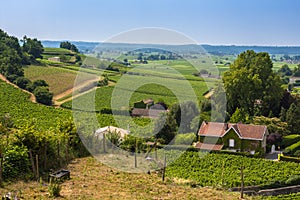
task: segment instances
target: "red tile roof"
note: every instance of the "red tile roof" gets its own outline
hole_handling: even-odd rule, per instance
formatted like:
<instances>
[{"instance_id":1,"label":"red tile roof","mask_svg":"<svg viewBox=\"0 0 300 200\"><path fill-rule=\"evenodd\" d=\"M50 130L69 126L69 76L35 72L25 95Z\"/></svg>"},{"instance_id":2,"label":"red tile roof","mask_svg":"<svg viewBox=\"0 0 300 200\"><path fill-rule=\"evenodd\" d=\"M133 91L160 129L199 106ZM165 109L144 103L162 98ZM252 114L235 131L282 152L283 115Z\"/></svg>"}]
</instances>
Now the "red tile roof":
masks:
<instances>
[{"instance_id":1,"label":"red tile roof","mask_svg":"<svg viewBox=\"0 0 300 200\"><path fill-rule=\"evenodd\" d=\"M198 142L195 146L195 148L197 148L207 150L211 150L218 151L222 149L223 147L223 145L215 144L210 144L202 143Z\"/></svg>"},{"instance_id":2,"label":"red tile roof","mask_svg":"<svg viewBox=\"0 0 300 200\"><path fill-rule=\"evenodd\" d=\"M254 125L238 123L236 124L228 123L208 122L203 122L199 130L198 134L204 136L222 137L226 134L229 129L233 129L238 135L241 139L260 140L262 140L264 135L267 131L267 127L263 125Z\"/></svg>"}]
</instances>

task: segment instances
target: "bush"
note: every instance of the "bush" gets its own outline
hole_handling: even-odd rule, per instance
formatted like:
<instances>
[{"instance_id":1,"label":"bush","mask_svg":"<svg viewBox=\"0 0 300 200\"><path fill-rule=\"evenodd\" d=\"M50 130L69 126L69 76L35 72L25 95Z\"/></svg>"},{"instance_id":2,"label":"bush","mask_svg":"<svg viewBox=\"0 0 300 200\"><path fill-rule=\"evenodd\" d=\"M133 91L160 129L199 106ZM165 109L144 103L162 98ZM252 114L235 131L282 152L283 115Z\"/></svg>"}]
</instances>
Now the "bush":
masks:
<instances>
[{"instance_id":1,"label":"bush","mask_svg":"<svg viewBox=\"0 0 300 200\"><path fill-rule=\"evenodd\" d=\"M3 167L3 178L5 179L22 177L24 175L29 173L30 171L30 164L28 156L28 151L26 147L22 146L23 147L16 146L12 146L7 148L4 154Z\"/></svg>"},{"instance_id":2,"label":"bush","mask_svg":"<svg viewBox=\"0 0 300 200\"><path fill-rule=\"evenodd\" d=\"M191 145L194 141L196 139L196 135L193 133L190 133L186 134L178 134L176 135L174 144L177 145Z\"/></svg>"},{"instance_id":3,"label":"bush","mask_svg":"<svg viewBox=\"0 0 300 200\"><path fill-rule=\"evenodd\" d=\"M41 103L45 105L52 105L53 92L52 94L47 87L37 87L33 92L35 96L38 103Z\"/></svg>"},{"instance_id":4,"label":"bush","mask_svg":"<svg viewBox=\"0 0 300 200\"><path fill-rule=\"evenodd\" d=\"M288 185L299 185L300 183L300 175L291 175L288 180L286 180L285 184Z\"/></svg>"}]
</instances>

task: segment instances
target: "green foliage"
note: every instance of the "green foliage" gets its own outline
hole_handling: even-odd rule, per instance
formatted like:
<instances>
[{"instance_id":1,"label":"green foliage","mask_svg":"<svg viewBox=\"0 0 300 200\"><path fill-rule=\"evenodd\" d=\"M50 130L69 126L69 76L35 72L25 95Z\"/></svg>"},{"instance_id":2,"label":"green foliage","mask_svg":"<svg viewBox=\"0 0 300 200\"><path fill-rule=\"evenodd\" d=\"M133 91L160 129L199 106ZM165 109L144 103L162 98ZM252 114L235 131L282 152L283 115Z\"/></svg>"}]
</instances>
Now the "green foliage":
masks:
<instances>
[{"instance_id":1,"label":"green foliage","mask_svg":"<svg viewBox=\"0 0 300 200\"><path fill-rule=\"evenodd\" d=\"M105 74L102 80L99 81L98 84L99 87L103 86L107 86L108 84L108 78L107 74Z\"/></svg>"},{"instance_id":2,"label":"green foliage","mask_svg":"<svg viewBox=\"0 0 300 200\"><path fill-rule=\"evenodd\" d=\"M62 48L70 50L77 53L79 52L77 47L73 44L69 43L71 42L66 41L65 42L61 42L60 44L60 48Z\"/></svg>"},{"instance_id":3,"label":"green foliage","mask_svg":"<svg viewBox=\"0 0 300 200\"><path fill-rule=\"evenodd\" d=\"M125 150L128 151L133 152L137 151L135 152L140 152L145 150L144 140L141 138L134 137L133 135L126 135L123 142L121 144L120 142L120 147ZM111 139L111 138L109 139L113 142Z\"/></svg>"},{"instance_id":4,"label":"green foliage","mask_svg":"<svg viewBox=\"0 0 300 200\"><path fill-rule=\"evenodd\" d=\"M290 146L291 145L300 141L300 135L296 134L292 134L294 135L288 135L283 137L282 145L286 147Z\"/></svg>"},{"instance_id":5,"label":"green foliage","mask_svg":"<svg viewBox=\"0 0 300 200\"><path fill-rule=\"evenodd\" d=\"M275 74L272 70L273 65L271 59L267 53L256 53L250 50L240 54L233 64L230 67L229 71L225 72L223 77L224 85L226 90L228 106L228 110L229 114L234 113L237 107L243 110L251 116L253 116L254 112L254 107L256 99L262 100L262 104L261 113L266 116L272 111L275 115L279 115L279 104L281 99L283 95L283 90L281 87L281 81L279 76Z\"/></svg>"},{"instance_id":6,"label":"green foliage","mask_svg":"<svg viewBox=\"0 0 300 200\"><path fill-rule=\"evenodd\" d=\"M293 73L294 73L294 76L299 77L300 77L300 64L298 64L296 68L295 66Z\"/></svg>"},{"instance_id":7,"label":"green foliage","mask_svg":"<svg viewBox=\"0 0 300 200\"><path fill-rule=\"evenodd\" d=\"M0 58L0 73L7 77L14 77L10 75L22 76L24 75L22 67L23 64L27 64L26 57L20 47L18 39L12 36L10 36L6 33L0 29L0 53L1 51ZM13 81L16 79L11 79L9 80Z\"/></svg>"},{"instance_id":8,"label":"green foliage","mask_svg":"<svg viewBox=\"0 0 300 200\"><path fill-rule=\"evenodd\" d=\"M177 145L191 145L196 139L197 138L195 133L186 133L184 134L180 133L182 134L177 134L175 138L174 144Z\"/></svg>"},{"instance_id":9,"label":"green foliage","mask_svg":"<svg viewBox=\"0 0 300 200\"><path fill-rule=\"evenodd\" d=\"M71 116L71 112L67 110L60 109L56 109L53 107L47 107L37 104L35 104L29 101L29 94L25 93L18 89L0 80L0 116L4 115L9 112L12 119L13 119L16 126L21 126L25 124L30 120L35 120L36 125L38 126L40 130L47 130L51 127L55 127L57 125L58 119L67 119Z\"/></svg>"},{"instance_id":10,"label":"green foliage","mask_svg":"<svg viewBox=\"0 0 300 200\"><path fill-rule=\"evenodd\" d=\"M279 118L270 118L262 116L257 117L259 116L253 118L253 123L257 125L266 125L268 129L269 133L278 133L282 135L286 135L290 134L290 132L288 128L288 124L286 122L282 122Z\"/></svg>"},{"instance_id":11,"label":"green foliage","mask_svg":"<svg viewBox=\"0 0 300 200\"><path fill-rule=\"evenodd\" d=\"M292 71L287 64L284 64L278 71L278 73L282 76L291 76L293 72Z\"/></svg>"},{"instance_id":12,"label":"green foliage","mask_svg":"<svg viewBox=\"0 0 300 200\"><path fill-rule=\"evenodd\" d=\"M41 41L39 41L35 38L33 39L29 38L26 36L24 36L22 42L23 42L23 46L22 47L23 51L30 55L31 59L30 57L31 62L35 62L35 59L38 58L42 58L42 54L44 50Z\"/></svg>"},{"instance_id":13,"label":"green foliage","mask_svg":"<svg viewBox=\"0 0 300 200\"><path fill-rule=\"evenodd\" d=\"M39 86L34 89L33 94L35 95L37 102L41 103L45 105L52 105L53 92L52 94L47 87Z\"/></svg>"},{"instance_id":14,"label":"green foliage","mask_svg":"<svg viewBox=\"0 0 300 200\"><path fill-rule=\"evenodd\" d=\"M181 133L188 133L192 131L191 126L191 124L194 118L198 116L199 116L199 109L195 102L189 101L187 101L180 104L180 115L179 115L178 111L176 114L180 116L176 116L175 117L176 121L179 128L178 132ZM179 123L178 123L177 119L180 119ZM171 109L170 112L171 114Z\"/></svg>"},{"instance_id":15,"label":"green foliage","mask_svg":"<svg viewBox=\"0 0 300 200\"><path fill-rule=\"evenodd\" d=\"M236 108L236 110L232 115L230 118L230 122L234 123L238 123L241 122L245 123L249 122L249 115L238 108Z\"/></svg>"},{"instance_id":16,"label":"green foliage","mask_svg":"<svg viewBox=\"0 0 300 200\"><path fill-rule=\"evenodd\" d=\"M294 155L296 152L296 151L300 150L300 141L299 141L295 143L287 147L286 147L284 152L285 152L290 155Z\"/></svg>"},{"instance_id":17,"label":"green foliage","mask_svg":"<svg viewBox=\"0 0 300 200\"><path fill-rule=\"evenodd\" d=\"M50 183L48 187L48 191L50 195L50 197L59 197L60 195L61 190L62 188L61 183L58 183L60 182L53 180L51 177L50 182Z\"/></svg>"},{"instance_id":18,"label":"green foliage","mask_svg":"<svg viewBox=\"0 0 300 200\"><path fill-rule=\"evenodd\" d=\"M156 134L156 138L161 139L163 144L168 144L172 141L176 134L177 130L177 125L176 120L173 115L169 113L172 113L170 112L167 114L161 114L157 120L156 118L155 124L154 133L158 133Z\"/></svg>"},{"instance_id":19,"label":"green foliage","mask_svg":"<svg viewBox=\"0 0 300 200\"><path fill-rule=\"evenodd\" d=\"M23 89L26 89L31 83L32 82L28 79L24 77L18 77L14 82L17 86Z\"/></svg>"},{"instance_id":20,"label":"green foliage","mask_svg":"<svg viewBox=\"0 0 300 200\"><path fill-rule=\"evenodd\" d=\"M292 103L286 114L286 122L287 122L289 126L289 131L290 129L291 133L300 133L300 110L299 106L294 103Z\"/></svg>"},{"instance_id":21,"label":"green foliage","mask_svg":"<svg viewBox=\"0 0 300 200\"><path fill-rule=\"evenodd\" d=\"M185 152L180 158L168 166L166 172L166 177L176 177L196 181L201 186L219 186L222 182L225 187L236 187L240 186L240 167L245 166L244 177L245 186L262 185L266 185L276 181L286 181L293 175L297 175L300 168L299 164L288 162L276 162L265 160L266 159L250 158L240 156L224 154L218 154L210 153L206 155L196 152Z\"/></svg>"},{"instance_id":22,"label":"green foliage","mask_svg":"<svg viewBox=\"0 0 300 200\"><path fill-rule=\"evenodd\" d=\"M10 146L6 147L4 154L3 171L3 178L6 179L10 179L22 177L30 172L30 164L28 156L28 150L26 147L22 146L18 146L14 145L15 146Z\"/></svg>"}]
</instances>

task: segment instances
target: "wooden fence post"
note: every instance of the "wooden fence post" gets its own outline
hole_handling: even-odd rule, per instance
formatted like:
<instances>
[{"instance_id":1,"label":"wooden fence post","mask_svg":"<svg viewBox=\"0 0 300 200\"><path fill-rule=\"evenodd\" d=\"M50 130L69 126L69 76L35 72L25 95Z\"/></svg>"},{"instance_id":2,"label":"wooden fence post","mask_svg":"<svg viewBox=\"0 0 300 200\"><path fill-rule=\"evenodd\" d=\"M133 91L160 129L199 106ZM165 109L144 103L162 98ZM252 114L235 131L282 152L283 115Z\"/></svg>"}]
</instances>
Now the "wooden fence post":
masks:
<instances>
[{"instance_id":1,"label":"wooden fence post","mask_svg":"<svg viewBox=\"0 0 300 200\"><path fill-rule=\"evenodd\" d=\"M39 179L39 160L38 162L39 157L37 153L36 158L36 179Z\"/></svg>"},{"instance_id":2,"label":"wooden fence post","mask_svg":"<svg viewBox=\"0 0 300 200\"><path fill-rule=\"evenodd\" d=\"M105 142L106 138L105 134L103 134L103 135L103 153L106 153L106 140Z\"/></svg>"},{"instance_id":3,"label":"wooden fence post","mask_svg":"<svg viewBox=\"0 0 300 200\"><path fill-rule=\"evenodd\" d=\"M135 139L135 147L134 158L135 168L137 168L137 149L138 151L137 146L137 139Z\"/></svg>"},{"instance_id":4,"label":"wooden fence post","mask_svg":"<svg viewBox=\"0 0 300 200\"><path fill-rule=\"evenodd\" d=\"M165 178L165 174L166 164L166 155L165 153L164 158L163 168L162 175L162 180L164 183Z\"/></svg>"},{"instance_id":5,"label":"wooden fence post","mask_svg":"<svg viewBox=\"0 0 300 200\"><path fill-rule=\"evenodd\" d=\"M3 155L4 154L0 153L0 187L2 185L3 181Z\"/></svg>"},{"instance_id":6,"label":"wooden fence post","mask_svg":"<svg viewBox=\"0 0 300 200\"><path fill-rule=\"evenodd\" d=\"M240 198L243 199L244 189L244 173L243 172L244 166L241 166L241 194Z\"/></svg>"},{"instance_id":7,"label":"wooden fence post","mask_svg":"<svg viewBox=\"0 0 300 200\"><path fill-rule=\"evenodd\" d=\"M35 179L36 177L36 170L34 162L34 159L32 154L32 150L30 148L29 153L29 155L31 163L32 169L34 176Z\"/></svg>"}]
</instances>

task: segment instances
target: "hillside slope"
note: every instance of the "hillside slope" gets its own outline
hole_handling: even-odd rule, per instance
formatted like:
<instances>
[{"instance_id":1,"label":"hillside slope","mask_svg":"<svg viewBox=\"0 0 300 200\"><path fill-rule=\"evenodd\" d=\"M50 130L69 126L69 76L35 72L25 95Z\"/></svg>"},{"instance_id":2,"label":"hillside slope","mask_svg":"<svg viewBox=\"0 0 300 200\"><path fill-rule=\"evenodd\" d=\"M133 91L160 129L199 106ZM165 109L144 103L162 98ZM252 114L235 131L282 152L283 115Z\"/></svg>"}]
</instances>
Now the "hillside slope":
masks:
<instances>
[{"instance_id":1,"label":"hillside slope","mask_svg":"<svg viewBox=\"0 0 300 200\"><path fill-rule=\"evenodd\" d=\"M61 199L143 199L178 199L182 200L187 199L207 199L212 200L235 199L239 199L239 193L231 193L210 188L193 188L185 184L178 184L168 179L166 182L162 182L161 178L158 174L152 173L151 175L145 174L130 174L117 171L102 164L93 158L89 157L74 160L68 167L71 172L71 179L62 184ZM38 183L34 182L26 183L19 182L19 183L8 185L4 188L0 189L0 194L4 194L10 191L19 191L20 196L25 199L47 199L49 195L47 190L47 186L42 186Z\"/></svg>"}]
</instances>

